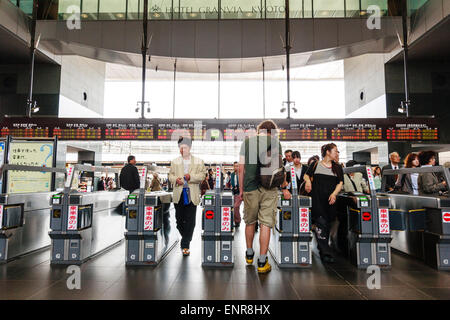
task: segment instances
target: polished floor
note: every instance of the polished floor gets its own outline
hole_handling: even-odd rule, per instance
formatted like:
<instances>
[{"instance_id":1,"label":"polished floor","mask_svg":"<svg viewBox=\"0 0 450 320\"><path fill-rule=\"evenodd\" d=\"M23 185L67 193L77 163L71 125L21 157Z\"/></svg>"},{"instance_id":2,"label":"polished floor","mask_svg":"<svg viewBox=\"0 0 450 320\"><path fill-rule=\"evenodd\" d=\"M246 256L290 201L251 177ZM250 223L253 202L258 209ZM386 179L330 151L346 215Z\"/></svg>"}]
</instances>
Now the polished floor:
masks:
<instances>
[{"instance_id":1,"label":"polished floor","mask_svg":"<svg viewBox=\"0 0 450 320\"><path fill-rule=\"evenodd\" d=\"M315 252L313 256L313 265L311 269L291 270L280 270L270 258L273 269L269 274L259 276L255 266L246 266L244 258L245 247L243 225L235 233L235 265L233 269L205 269L201 268L200 245L201 224L199 211L197 216L198 220L191 249L192 253L190 257L182 257L178 246L156 267L125 267L125 247L123 242L109 251L88 261L81 266L81 290L69 290L66 284L67 278L66 267L51 266L49 260L50 250L38 252L0 266L0 299L130 299L134 300L147 299L266 299L283 300L340 299L361 300L384 299L418 299L423 300L450 299L450 272L439 272L410 257L397 253L392 254L393 268L381 273L381 289L368 289L366 283L369 276L365 271L357 269L343 258L339 258L335 264L323 265Z\"/></svg>"}]
</instances>

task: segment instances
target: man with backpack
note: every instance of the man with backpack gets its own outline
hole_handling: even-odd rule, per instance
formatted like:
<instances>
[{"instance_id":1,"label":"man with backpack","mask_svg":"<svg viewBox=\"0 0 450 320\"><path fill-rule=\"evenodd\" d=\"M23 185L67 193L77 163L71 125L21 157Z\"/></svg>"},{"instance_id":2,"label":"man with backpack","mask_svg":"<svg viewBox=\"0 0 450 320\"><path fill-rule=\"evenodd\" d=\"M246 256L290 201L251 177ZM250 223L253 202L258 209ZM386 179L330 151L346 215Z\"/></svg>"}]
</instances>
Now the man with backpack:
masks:
<instances>
[{"instance_id":1,"label":"man with backpack","mask_svg":"<svg viewBox=\"0 0 450 320\"><path fill-rule=\"evenodd\" d=\"M276 222L278 195L279 187L284 183L285 177L285 172L281 158L281 145L277 137L277 127L275 123L269 119L258 124L257 135L244 140L240 149L239 178L240 197L244 202L244 220L246 224L245 232L247 249L246 254L246 261L249 265L253 263L254 254L253 245L253 241L255 233L255 224L258 222L260 226L260 255L258 261L258 273L266 273L271 271L271 266L268 262L267 253L270 240L270 233ZM282 189L284 199L290 199L291 195L287 189Z\"/></svg>"}]
</instances>

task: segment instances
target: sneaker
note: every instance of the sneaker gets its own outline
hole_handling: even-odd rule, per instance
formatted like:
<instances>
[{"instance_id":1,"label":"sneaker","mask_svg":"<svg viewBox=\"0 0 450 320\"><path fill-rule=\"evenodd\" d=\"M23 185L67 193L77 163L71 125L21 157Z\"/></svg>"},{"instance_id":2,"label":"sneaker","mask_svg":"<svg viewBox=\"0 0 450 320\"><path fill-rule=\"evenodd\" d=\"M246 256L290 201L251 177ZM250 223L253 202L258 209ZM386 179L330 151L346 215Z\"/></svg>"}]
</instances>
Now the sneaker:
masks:
<instances>
[{"instance_id":1,"label":"sneaker","mask_svg":"<svg viewBox=\"0 0 450 320\"><path fill-rule=\"evenodd\" d=\"M189 256L190 254L190 250L186 248L183 248L182 250L183 256Z\"/></svg>"},{"instance_id":2,"label":"sneaker","mask_svg":"<svg viewBox=\"0 0 450 320\"><path fill-rule=\"evenodd\" d=\"M246 252L246 261L248 265L254 264L253 263L254 255L254 251L252 255L248 255Z\"/></svg>"},{"instance_id":3,"label":"sneaker","mask_svg":"<svg viewBox=\"0 0 450 320\"><path fill-rule=\"evenodd\" d=\"M268 260L267 256L266 259L264 263L261 263L258 259L258 273L262 274L267 273L271 271L271 266L268 261Z\"/></svg>"}]
</instances>

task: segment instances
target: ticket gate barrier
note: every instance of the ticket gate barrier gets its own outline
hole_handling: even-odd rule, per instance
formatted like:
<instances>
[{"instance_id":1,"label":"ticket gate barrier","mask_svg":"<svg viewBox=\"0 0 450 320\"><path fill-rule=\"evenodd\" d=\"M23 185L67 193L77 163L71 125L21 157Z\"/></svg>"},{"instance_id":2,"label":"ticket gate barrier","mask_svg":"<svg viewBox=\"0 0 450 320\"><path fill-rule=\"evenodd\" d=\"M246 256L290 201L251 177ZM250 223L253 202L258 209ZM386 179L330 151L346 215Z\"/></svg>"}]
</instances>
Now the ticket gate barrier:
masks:
<instances>
[{"instance_id":1,"label":"ticket gate barrier","mask_svg":"<svg viewBox=\"0 0 450 320\"><path fill-rule=\"evenodd\" d=\"M202 267L234 267L234 261L233 245L234 237L234 197L231 191L221 191L221 181L220 177L221 171L219 165L216 169L216 188L213 190L208 190L202 198L202 204L203 208L202 217L202 233L201 237Z\"/></svg>"},{"instance_id":2,"label":"ticket gate barrier","mask_svg":"<svg viewBox=\"0 0 450 320\"><path fill-rule=\"evenodd\" d=\"M272 230L271 241L270 240L269 250L274 260L280 268L304 268L311 267L312 263L312 256L311 243L312 239L311 224L311 217L310 210L312 203L311 198L306 196L292 195L292 198L288 200L283 198L283 196L280 192L278 202L278 209L276 225Z\"/></svg>"},{"instance_id":3,"label":"ticket gate barrier","mask_svg":"<svg viewBox=\"0 0 450 320\"><path fill-rule=\"evenodd\" d=\"M139 265L149 265L156 266L175 246L179 242L174 229L170 224L170 214L169 210L172 199L172 194L164 191L146 192L142 188L140 191L129 195L127 199L126 229L125 233L126 245L126 266Z\"/></svg>"},{"instance_id":4,"label":"ticket gate barrier","mask_svg":"<svg viewBox=\"0 0 450 320\"><path fill-rule=\"evenodd\" d=\"M439 270L450 270L450 197L447 195L431 196L425 195L413 195L389 193L385 195L391 199L390 220L393 236L392 247L395 249L422 260L430 266ZM404 168L397 170L385 170L384 175L396 175L418 173L418 174L431 173L436 173L441 174L448 183L450 180L450 172L443 167L439 166L433 167L409 168Z\"/></svg>"},{"instance_id":5,"label":"ticket gate barrier","mask_svg":"<svg viewBox=\"0 0 450 320\"><path fill-rule=\"evenodd\" d=\"M370 195L357 192L342 193L338 195L337 201L339 226L337 237L337 245L343 255L349 258L351 262L360 269L365 269L371 265L377 265L384 268L391 268L391 244L392 238L390 229L389 218L390 199L386 196L376 194L371 170L370 166L355 166L357 167L344 168L344 174L359 172L365 175L369 182Z\"/></svg>"},{"instance_id":6,"label":"ticket gate barrier","mask_svg":"<svg viewBox=\"0 0 450 320\"><path fill-rule=\"evenodd\" d=\"M124 190L91 192L85 193L72 190L73 177L82 171L114 173L118 176L119 170L101 167L76 165L68 167L64 191L62 193L53 195L52 200L52 208L50 220L51 256L50 264L81 264L94 256L108 249L123 240L123 222L124 218L117 209L130 192Z\"/></svg>"},{"instance_id":7,"label":"ticket gate barrier","mask_svg":"<svg viewBox=\"0 0 450 320\"><path fill-rule=\"evenodd\" d=\"M50 246L50 240L48 236L49 225L51 206L50 202L51 196L56 192L37 192L33 193L10 193L0 194L0 263L5 263L21 256ZM0 181L3 176L2 172L11 170L48 172L65 174L65 169L15 165L5 164L0 170Z\"/></svg>"}]
</instances>

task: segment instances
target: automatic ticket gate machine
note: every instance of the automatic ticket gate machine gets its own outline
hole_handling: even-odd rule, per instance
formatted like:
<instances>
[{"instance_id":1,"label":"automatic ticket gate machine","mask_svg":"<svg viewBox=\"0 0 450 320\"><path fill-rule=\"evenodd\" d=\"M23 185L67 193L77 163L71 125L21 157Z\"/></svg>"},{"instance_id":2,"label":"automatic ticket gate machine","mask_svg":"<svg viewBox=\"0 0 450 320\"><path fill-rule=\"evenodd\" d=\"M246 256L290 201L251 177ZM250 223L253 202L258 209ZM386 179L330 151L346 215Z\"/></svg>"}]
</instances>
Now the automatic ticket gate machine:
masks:
<instances>
[{"instance_id":1,"label":"automatic ticket gate machine","mask_svg":"<svg viewBox=\"0 0 450 320\"><path fill-rule=\"evenodd\" d=\"M125 228L126 250L126 266L141 265L146 265L155 266L166 257L178 242L176 233L170 224L169 210L165 211L167 207L172 201L172 194L164 191L145 192L145 183L148 169L144 167L141 173L140 186L140 190L129 195L126 202L126 224Z\"/></svg>"},{"instance_id":2,"label":"automatic ticket gate machine","mask_svg":"<svg viewBox=\"0 0 450 320\"><path fill-rule=\"evenodd\" d=\"M430 266L439 270L450 270L450 198L447 191L437 196L400 194L390 193L386 194L391 200L390 220L393 236L392 247L402 252L420 259ZM432 167L410 168L404 168L396 170L385 170L382 185L384 190L386 176L391 175L432 173L441 175L447 183L447 187L450 180L450 170L441 166L436 166Z\"/></svg>"},{"instance_id":3,"label":"automatic ticket gate machine","mask_svg":"<svg viewBox=\"0 0 450 320\"><path fill-rule=\"evenodd\" d=\"M17 193L8 193L0 194L0 263L4 263L28 253L48 247L50 244L50 240L47 234L48 232L51 207L50 200L55 191L51 192ZM59 168L28 166L5 164L0 169L0 185L5 171L45 172L66 174L66 170Z\"/></svg>"},{"instance_id":4,"label":"automatic ticket gate machine","mask_svg":"<svg viewBox=\"0 0 450 320\"><path fill-rule=\"evenodd\" d=\"M206 191L202 199L203 212L202 215L202 233L201 237L202 249L202 267L234 267L234 261L233 245L234 235L234 197L231 191L221 191L221 166L216 166L216 180L215 189Z\"/></svg>"},{"instance_id":5,"label":"automatic ticket gate machine","mask_svg":"<svg viewBox=\"0 0 450 320\"><path fill-rule=\"evenodd\" d=\"M119 170L110 168L81 165L75 165L67 167L67 175L63 192L52 196L52 210L50 219L51 257L51 264L81 264L90 258L102 252L123 240L123 216L117 209L129 193L123 189L114 191L80 192L71 189L75 177L79 175L81 171L115 173L117 182Z\"/></svg>"},{"instance_id":6,"label":"automatic ticket gate machine","mask_svg":"<svg viewBox=\"0 0 450 320\"><path fill-rule=\"evenodd\" d=\"M377 265L384 268L391 268L391 244L392 238L390 229L389 218L390 199L386 196L376 194L371 167L369 166L355 166L357 167L344 168L344 174L360 172L365 175L369 183L370 195L357 192L342 193L338 195L338 215L339 225L337 237L337 245L343 255L348 257L352 263L356 265L359 269L365 269L371 265Z\"/></svg>"},{"instance_id":7,"label":"automatic ticket gate machine","mask_svg":"<svg viewBox=\"0 0 450 320\"><path fill-rule=\"evenodd\" d=\"M311 243L312 239L311 224L311 216L310 209L312 205L311 197L303 196L298 195L298 187L296 182L295 169L291 167L291 181L293 190L291 199L284 199L282 193L279 194L277 219L275 228L272 229L272 233L269 250L273 258L280 268L304 268L311 267L312 263L312 256Z\"/></svg>"}]
</instances>

